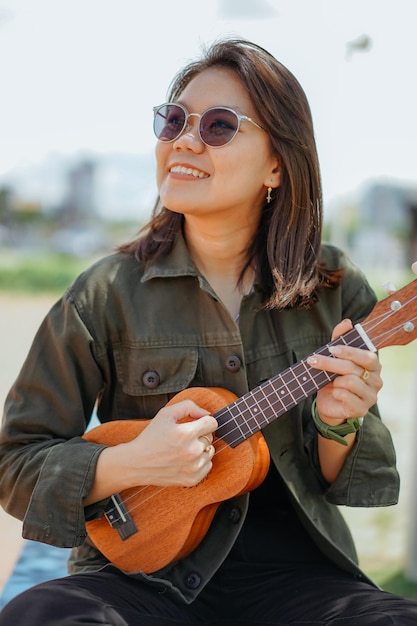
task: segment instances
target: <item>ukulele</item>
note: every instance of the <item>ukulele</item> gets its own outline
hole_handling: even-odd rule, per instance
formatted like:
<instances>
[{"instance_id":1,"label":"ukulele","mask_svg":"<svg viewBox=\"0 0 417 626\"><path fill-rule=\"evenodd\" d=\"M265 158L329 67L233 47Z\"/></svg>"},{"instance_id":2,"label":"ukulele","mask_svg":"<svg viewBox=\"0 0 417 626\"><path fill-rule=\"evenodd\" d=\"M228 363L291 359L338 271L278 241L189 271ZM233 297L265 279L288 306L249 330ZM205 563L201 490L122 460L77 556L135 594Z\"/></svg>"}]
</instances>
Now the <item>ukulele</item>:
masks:
<instances>
[{"instance_id":1,"label":"ukulele","mask_svg":"<svg viewBox=\"0 0 417 626\"><path fill-rule=\"evenodd\" d=\"M145 485L127 489L112 496L101 518L86 522L87 532L94 545L115 565L126 572L154 572L186 556L198 546L206 534L218 508L223 501L254 489L262 482L268 471L270 458L266 442L261 433L261 429L310 396L336 377L336 374L311 368L305 358L239 398L227 389L197 387L185 389L174 396L167 405L189 398L215 417L219 425L214 434L213 444L215 448L212 471L195 487L165 487ZM329 347L338 343L375 351L387 346L408 344L417 337L417 278L411 283L377 303L369 316L346 333L317 350L316 353L330 356ZM116 420L102 424L84 434L86 440L109 446L131 441L145 429L151 420Z\"/></svg>"}]
</instances>

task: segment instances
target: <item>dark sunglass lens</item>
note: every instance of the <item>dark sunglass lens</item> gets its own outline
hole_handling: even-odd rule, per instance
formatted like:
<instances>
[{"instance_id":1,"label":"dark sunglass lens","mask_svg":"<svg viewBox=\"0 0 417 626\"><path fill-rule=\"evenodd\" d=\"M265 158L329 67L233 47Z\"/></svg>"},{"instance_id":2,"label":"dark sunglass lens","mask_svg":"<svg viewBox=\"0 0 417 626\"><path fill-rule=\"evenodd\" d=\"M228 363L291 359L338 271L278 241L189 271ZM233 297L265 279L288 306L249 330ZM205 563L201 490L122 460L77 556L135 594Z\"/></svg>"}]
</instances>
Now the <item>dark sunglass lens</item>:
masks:
<instances>
[{"instance_id":1,"label":"dark sunglass lens","mask_svg":"<svg viewBox=\"0 0 417 626\"><path fill-rule=\"evenodd\" d=\"M238 131L239 121L235 112L222 108L213 108L204 113L200 121L200 134L203 141L210 146L215 147L223 146L232 140Z\"/></svg>"},{"instance_id":2,"label":"dark sunglass lens","mask_svg":"<svg viewBox=\"0 0 417 626\"><path fill-rule=\"evenodd\" d=\"M170 104L164 105L156 109L154 119L154 133L159 140L169 142L177 138L181 133L184 128L186 120L186 115L182 108L174 104Z\"/></svg>"}]
</instances>

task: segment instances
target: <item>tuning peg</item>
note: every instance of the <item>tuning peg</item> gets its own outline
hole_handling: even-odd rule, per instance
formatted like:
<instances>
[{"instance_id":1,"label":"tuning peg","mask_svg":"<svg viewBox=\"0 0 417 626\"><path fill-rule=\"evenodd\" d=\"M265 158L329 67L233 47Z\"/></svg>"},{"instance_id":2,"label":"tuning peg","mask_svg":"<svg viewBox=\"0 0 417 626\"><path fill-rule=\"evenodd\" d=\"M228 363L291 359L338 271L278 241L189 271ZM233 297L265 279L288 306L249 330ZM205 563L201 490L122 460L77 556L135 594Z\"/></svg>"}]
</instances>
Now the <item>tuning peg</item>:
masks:
<instances>
[{"instance_id":1,"label":"tuning peg","mask_svg":"<svg viewBox=\"0 0 417 626\"><path fill-rule=\"evenodd\" d=\"M387 282L383 284L383 287L385 291L388 295L390 295L396 292L397 289L396 288L392 282ZM417 261L416 263L416 270L417 268Z\"/></svg>"},{"instance_id":2,"label":"tuning peg","mask_svg":"<svg viewBox=\"0 0 417 626\"><path fill-rule=\"evenodd\" d=\"M411 268L414 274L417 274L417 261L415 261L411 266Z\"/></svg>"}]
</instances>

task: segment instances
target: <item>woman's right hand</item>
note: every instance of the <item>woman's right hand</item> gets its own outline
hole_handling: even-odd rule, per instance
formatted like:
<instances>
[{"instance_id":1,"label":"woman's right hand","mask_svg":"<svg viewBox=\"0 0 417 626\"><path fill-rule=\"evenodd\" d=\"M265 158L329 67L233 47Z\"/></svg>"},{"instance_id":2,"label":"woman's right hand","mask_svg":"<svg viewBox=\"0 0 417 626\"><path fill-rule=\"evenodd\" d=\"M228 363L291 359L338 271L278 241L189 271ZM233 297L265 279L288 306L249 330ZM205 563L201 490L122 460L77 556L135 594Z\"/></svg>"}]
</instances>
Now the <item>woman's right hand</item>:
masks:
<instances>
[{"instance_id":1,"label":"woman's right hand","mask_svg":"<svg viewBox=\"0 0 417 626\"><path fill-rule=\"evenodd\" d=\"M217 421L203 409L190 400L184 400L161 409L137 437L130 442L107 447L100 453L97 463L94 485L84 501L84 506L101 500L130 487L142 485L175 486L192 487L199 483L211 470L214 448L211 444L214 432L218 426Z\"/></svg>"},{"instance_id":2,"label":"woman's right hand","mask_svg":"<svg viewBox=\"0 0 417 626\"><path fill-rule=\"evenodd\" d=\"M143 478L138 484L149 484L165 486L179 486L190 487L196 485L205 477L212 467L212 458L214 454L214 448L211 444L214 432L218 426L217 421L204 410L190 400L186 400L162 408L150 422L146 428L136 438L126 445L135 465Z\"/></svg>"}]
</instances>

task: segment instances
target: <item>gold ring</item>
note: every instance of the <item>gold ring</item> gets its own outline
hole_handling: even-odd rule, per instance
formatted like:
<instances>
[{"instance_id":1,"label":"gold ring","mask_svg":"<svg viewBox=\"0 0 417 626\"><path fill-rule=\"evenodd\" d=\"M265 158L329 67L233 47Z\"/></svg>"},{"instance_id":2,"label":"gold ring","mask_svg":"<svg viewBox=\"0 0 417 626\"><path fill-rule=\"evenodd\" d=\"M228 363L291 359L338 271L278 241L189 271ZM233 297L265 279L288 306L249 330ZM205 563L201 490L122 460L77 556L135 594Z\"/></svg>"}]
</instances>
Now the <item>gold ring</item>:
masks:
<instances>
[{"instance_id":1,"label":"gold ring","mask_svg":"<svg viewBox=\"0 0 417 626\"><path fill-rule=\"evenodd\" d=\"M363 381L366 381L369 377L370 376L370 372L366 369L364 369L360 377Z\"/></svg>"},{"instance_id":2,"label":"gold ring","mask_svg":"<svg viewBox=\"0 0 417 626\"><path fill-rule=\"evenodd\" d=\"M202 436L201 438L206 440L207 444L205 448L204 447L204 452L207 453L210 451L212 443L209 437L207 436Z\"/></svg>"}]
</instances>

